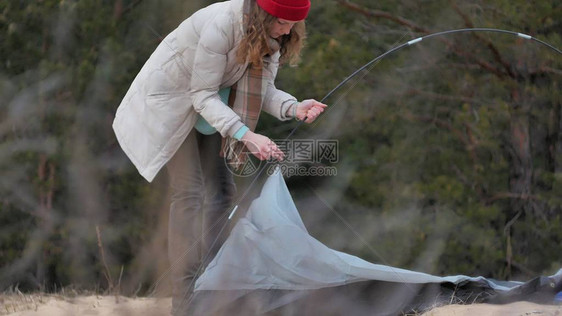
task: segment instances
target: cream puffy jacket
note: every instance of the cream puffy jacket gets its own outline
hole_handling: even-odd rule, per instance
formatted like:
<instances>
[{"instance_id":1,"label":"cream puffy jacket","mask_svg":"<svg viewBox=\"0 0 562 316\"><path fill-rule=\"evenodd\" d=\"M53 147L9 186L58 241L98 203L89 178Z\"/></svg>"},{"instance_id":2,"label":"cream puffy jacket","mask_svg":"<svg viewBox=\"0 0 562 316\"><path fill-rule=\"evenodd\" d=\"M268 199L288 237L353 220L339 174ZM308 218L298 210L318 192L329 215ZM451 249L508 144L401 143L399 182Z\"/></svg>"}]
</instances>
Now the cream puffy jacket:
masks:
<instances>
[{"instance_id":1,"label":"cream puffy jacket","mask_svg":"<svg viewBox=\"0 0 562 316\"><path fill-rule=\"evenodd\" d=\"M237 47L243 36L243 0L232 0L213 4L200 10L184 21L162 41L139 72L117 110L113 128L121 147L143 177L150 182L175 153L194 126L198 113L223 136L232 136L243 124L239 116L222 102L218 94L219 89L231 86L239 80L247 68L247 64L240 64L236 62ZM263 72L270 78L266 89L263 110L282 120L290 119L285 113L295 99L289 94L275 88L273 81L277 73L279 53L275 53Z\"/></svg>"}]
</instances>

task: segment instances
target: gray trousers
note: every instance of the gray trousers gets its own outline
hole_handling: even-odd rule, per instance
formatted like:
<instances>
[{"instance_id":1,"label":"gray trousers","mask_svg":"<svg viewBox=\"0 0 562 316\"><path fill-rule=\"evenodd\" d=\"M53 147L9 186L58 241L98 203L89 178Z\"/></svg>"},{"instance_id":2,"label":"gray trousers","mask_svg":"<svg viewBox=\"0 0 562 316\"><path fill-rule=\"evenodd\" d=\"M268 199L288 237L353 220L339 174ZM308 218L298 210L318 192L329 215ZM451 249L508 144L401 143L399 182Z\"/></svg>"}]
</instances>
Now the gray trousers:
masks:
<instances>
[{"instance_id":1,"label":"gray trousers","mask_svg":"<svg viewBox=\"0 0 562 316\"><path fill-rule=\"evenodd\" d=\"M204 135L193 129L177 152L166 165L169 177L171 194L171 200L169 220L168 250L171 267L172 289L172 315L186 315L188 308L187 304L193 291L197 270L201 268L200 274L206 264L210 262L226 238L226 231L217 236L219 232L226 222L229 209L236 193L236 189L232 174L219 154L221 143L221 137L219 133Z\"/></svg>"}]
</instances>

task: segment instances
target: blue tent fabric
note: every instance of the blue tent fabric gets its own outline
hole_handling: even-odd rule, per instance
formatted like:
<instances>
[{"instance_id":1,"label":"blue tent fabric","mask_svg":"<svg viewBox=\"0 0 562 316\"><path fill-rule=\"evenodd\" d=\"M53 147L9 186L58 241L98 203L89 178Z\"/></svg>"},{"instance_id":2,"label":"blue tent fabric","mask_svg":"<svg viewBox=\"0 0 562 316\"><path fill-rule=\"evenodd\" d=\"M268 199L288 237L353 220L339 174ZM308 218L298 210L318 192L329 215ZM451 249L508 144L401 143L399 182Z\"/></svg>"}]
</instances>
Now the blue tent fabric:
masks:
<instances>
[{"instance_id":1,"label":"blue tent fabric","mask_svg":"<svg viewBox=\"0 0 562 316\"><path fill-rule=\"evenodd\" d=\"M314 313L335 311L339 308L352 309L358 314L394 314L398 311L423 309L455 298L465 302L480 301L505 302L530 298L537 294L537 301L552 299L562 285L562 270L550 277L540 277L526 283L513 281L496 281L488 278L459 275L442 277L368 262L358 257L331 249L310 235L301 218L280 172L276 172L266 180L259 197L251 203L245 216L238 220L225 243L196 282L193 315L197 309L202 313L224 308L231 312L233 307L246 309L259 314L281 309L314 309Z\"/></svg>"}]
</instances>

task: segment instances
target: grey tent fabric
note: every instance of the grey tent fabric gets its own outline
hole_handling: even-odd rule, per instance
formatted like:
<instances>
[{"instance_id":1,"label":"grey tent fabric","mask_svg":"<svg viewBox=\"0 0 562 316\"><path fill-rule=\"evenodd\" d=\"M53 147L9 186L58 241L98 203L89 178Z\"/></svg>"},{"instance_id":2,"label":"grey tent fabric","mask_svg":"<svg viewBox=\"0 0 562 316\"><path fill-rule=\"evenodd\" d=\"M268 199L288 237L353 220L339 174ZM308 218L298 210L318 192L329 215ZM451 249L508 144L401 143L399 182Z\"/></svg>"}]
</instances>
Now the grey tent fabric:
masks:
<instances>
[{"instance_id":1,"label":"grey tent fabric","mask_svg":"<svg viewBox=\"0 0 562 316\"><path fill-rule=\"evenodd\" d=\"M461 275L442 277L368 262L358 257L331 249L310 235L305 227L281 174L278 170L267 179L259 196L251 203L247 212L235 225L226 241L195 284L195 293L202 297L219 294L227 297L226 301L231 302L251 293L269 293L267 298L262 294L257 295L258 300L266 300L269 305L265 310L281 306L299 298L307 291L352 285L357 282L372 281L387 284L405 284L409 287L423 286L427 284L450 284L457 285L475 284L484 289L499 293L512 291L523 285L523 282L507 281L500 282L482 277L472 277ZM562 277L562 269L554 276L559 281ZM278 298L273 303L271 293Z\"/></svg>"}]
</instances>

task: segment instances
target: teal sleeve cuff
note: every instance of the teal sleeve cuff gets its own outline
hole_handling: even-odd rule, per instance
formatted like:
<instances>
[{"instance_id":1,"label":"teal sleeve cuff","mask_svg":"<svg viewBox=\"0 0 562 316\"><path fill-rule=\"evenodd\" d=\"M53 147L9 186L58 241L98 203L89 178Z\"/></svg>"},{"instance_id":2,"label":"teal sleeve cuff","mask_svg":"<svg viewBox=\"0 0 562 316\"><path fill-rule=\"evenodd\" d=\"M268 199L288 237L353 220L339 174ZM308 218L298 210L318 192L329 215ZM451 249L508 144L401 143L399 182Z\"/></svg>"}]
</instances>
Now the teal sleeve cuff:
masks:
<instances>
[{"instance_id":1,"label":"teal sleeve cuff","mask_svg":"<svg viewBox=\"0 0 562 316\"><path fill-rule=\"evenodd\" d=\"M238 131L232 136L237 140L241 140L242 138L249 129L249 128L245 125L238 129Z\"/></svg>"}]
</instances>

